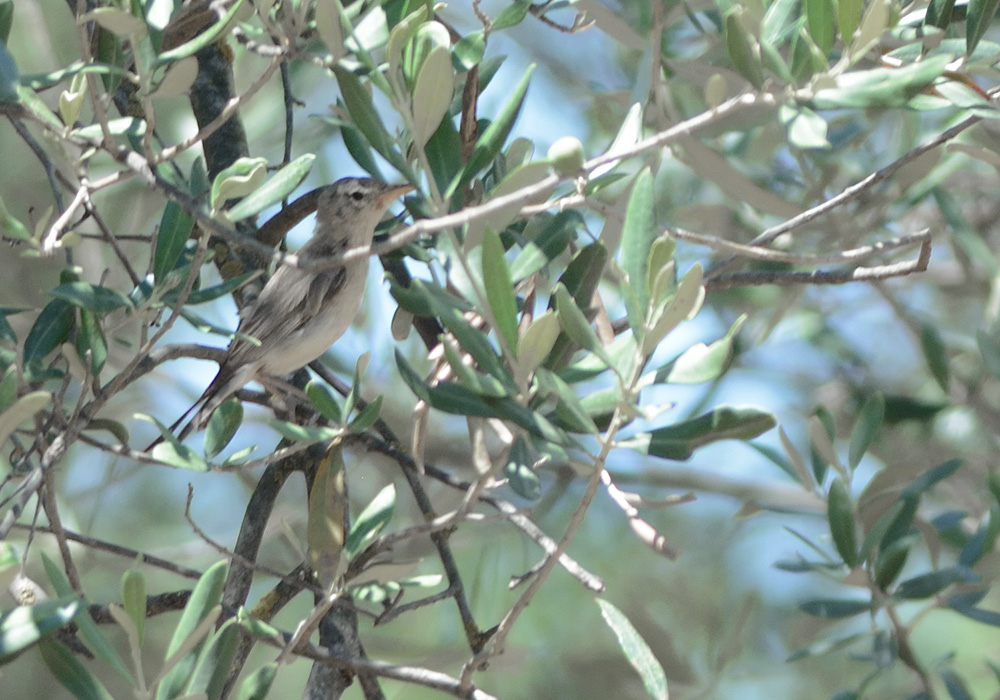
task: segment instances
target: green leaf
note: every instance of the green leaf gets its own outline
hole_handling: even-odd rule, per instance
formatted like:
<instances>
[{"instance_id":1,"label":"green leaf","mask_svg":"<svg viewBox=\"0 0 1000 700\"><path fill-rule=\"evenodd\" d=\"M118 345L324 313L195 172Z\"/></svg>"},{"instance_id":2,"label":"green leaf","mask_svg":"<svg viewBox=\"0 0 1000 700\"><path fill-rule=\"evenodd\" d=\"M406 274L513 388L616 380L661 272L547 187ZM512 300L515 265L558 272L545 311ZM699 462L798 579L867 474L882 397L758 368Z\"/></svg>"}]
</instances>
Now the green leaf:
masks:
<instances>
[{"instance_id":1,"label":"green leaf","mask_svg":"<svg viewBox=\"0 0 1000 700\"><path fill-rule=\"evenodd\" d=\"M237 700L265 700L269 692L277 671L277 664L272 662L262 665L245 678L241 684L237 696Z\"/></svg>"},{"instance_id":2,"label":"green leaf","mask_svg":"<svg viewBox=\"0 0 1000 700\"><path fill-rule=\"evenodd\" d=\"M953 18L955 4L955 0L931 0L930 4L928 5L924 21L925 25L935 26L946 30Z\"/></svg>"},{"instance_id":3,"label":"green leaf","mask_svg":"<svg viewBox=\"0 0 1000 700\"><path fill-rule=\"evenodd\" d=\"M383 396L380 395L371 401L352 419L348 425L348 430L352 433L356 434L364 432L379 419L383 402Z\"/></svg>"},{"instance_id":4,"label":"green leaf","mask_svg":"<svg viewBox=\"0 0 1000 700\"><path fill-rule=\"evenodd\" d=\"M941 389L947 393L949 389L950 377L947 350L937 328L928 323L922 323L921 328L921 344L925 358L934 377Z\"/></svg>"},{"instance_id":5,"label":"green leaf","mask_svg":"<svg viewBox=\"0 0 1000 700\"><path fill-rule=\"evenodd\" d=\"M403 74L404 52L413 50L412 41L418 30L425 24L429 14L427 5L419 5L416 9L398 21L392 28L386 43L385 54L389 69L389 74L394 78ZM448 46L447 33L442 45ZM412 61L411 55L407 57Z\"/></svg>"},{"instance_id":6,"label":"green leaf","mask_svg":"<svg viewBox=\"0 0 1000 700\"><path fill-rule=\"evenodd\" d=\"M650 257L650 250L658 234L655 216L655 195L652 175L648 167L640 171L634 183L629 197L622 234L620 256L622 269L626 273L631 289L637 296L640 304L645 310L649 297L649 292L646 283Z\"/></svg>"},{"instance_id":7,"label":"green leaf","mask_svg":"<svg viewBox=\"0 0 1000 700\"><path fill-rule=\"evenodd\" d=\"M153 261L153 270L154 284L161 287L166 280L170 272L174 270L193 229L194 219L183 211L180 205L171 200L167 202L162 215L156 236Z\"/></svg>"},{"instance_id":8,"label":"green leaf","mask_svg":"<svg viewBox=\"0 0 1000 700\"><path fill-rule=\"evenodd\" d=\"M709 345L698 343L688 348L684 353L671 363L669 371L665 378L665 382L677 384L691 384L712 381L722 375L728 367L732 354L733 340L747 318L746 313L737 319L724 337ZM657 373L657 382L660 378L662 371Z\"/></svg>"},{"instance_id":9,"label":"green leaf","mask_svg":"<svg viewBox=\"0 0 1000 700\"><path fill-rule=\"evenodd\" d=\"M764 80L764 76L761 61L755 46L756 41L746 30L741 19L744 10L742 6L737 5L725 18L725 37L727 52L734 68L755 87L762 87Z\"/></svg>"},{"instance_id":10,"label":"green leaf","mask_svg":"<svg viewBox=\"0 0 1000 700\"><path fill-rule=\"evenodd\" d=\"M836 6L837 20L837 28L841 37L843 38L844 43L848 43L851 39L859 26L864 6L863 0L837 0Z\"/></svg>"},{"instance_id":11,"label":"green leaf","mask_svg":"<svg viewBox=\"0 0 1000 700\"><path fill-rule=\"evenodd\" d=\"M940 668L939 671L946 688L952 700L973 700L973 695L970 693L963 680L958 674L946 668Z\"/></svg>"},{"instance_id":12,"label":"green leaf","mask_svg":"<svg viewBox=\"0 0 1000 700\"><path fill-rule=\"evenodd\" d=\"M683 321L691 318L698 313L705 298L705 288L703 284L703 270L700 262L696 262L688 271L678 284L674 296L668 301L660 302L653 310L646 324L647 328L642 340L642 351L644 356L649 356L654 352L661 341Z\"/></svg>"},{"instance_id":13,"label":"green leaf","mask_svg":"<svg viewBox=\"0 0 1000 700\"><path fill-rule=\"evenodd\" d=\"M304 154L282 168L257 189L248 195L226 212L228 218L233 222L254 216L270 206L279 202L295 189L309 173L316 156L312 154Z\"/></svg>"},{"instance_id":14,"label":"green leaf","mask_svg":"<svg viewBox=\"0 0 1000 700\"><path fill-rule=\"evenodd\" d=\"M508 398L496 399L487 399L479 396L464 386L448 381L440 382L432 387L426 384L397 350L395 354L397 366L404 381L417 397L428 402L431 407L453 415L499 418L510 420L540 437L558 445L568 444L572 442L565 433L556 428L544 417Z\"/></svg>"},{"instance_id":15,"label":"green leaf","mask_svg":"<svg viewBox=\"0 0 1000 700\"><path fill-rule=\"evenodd\" d=\"M29 241L33 240L33 236L26 226L9 212L6 207L1 196L0 198L0 235L23 241Z\"/></svg>"},{"instance_id":16,"label":"green leaf","mask_svg":"<svg viewBox=\"0 0 1000 700\"><path fill-rule=\"evenodd\" d=\"M290 440L300 442L322 442L343 436L343 429L320 426L303 426L283 421L272 420L267 423L283 437Z\"/></svg>"},{"instance_id":17,"label":"green leaf","mask_svg":"<svg viewBox=\"0 0 1000 700\"><path fill-rule=\"evenodd\" d=\"M373 177L380 180L385 180L371 152L371 147L358 129L343 123L340 127L340 131L344 144L351 156L360 167Z\"/></svg>"},{"instance_id":18,"label":"green leaf","mask_svg":"<svg viewBox=\"0 0 1000 700\"><path fill-rule=\"evenodd\" d=\"M144 574L136 569L129 569L123 574L121 582L121 595L123 603L123 608L136 628L140 642L144 636L147 603L146 590L146 580Z\"/></svg>"},{"instance_id":19,"label":"green leaf","mask_svg":"<svg viewBox=\"0 0 1000 700\"><path fill-rule=\"evenodd\" d=\"M560 325L571 341L580 347L596 354L600 354L602 346L593 328L576 301L563 284L558 282L552 294L555 300L555 306Z\"/></svg>"},{"instance_id":20,"label":"green leaf","mask_svg":"<svg viewBox=\"0 0 1000 700\"><path fill-rule=\"evenodd\" d=\"M821 51L825 54L829 54L831 50L835 36L836 25L834 21L834 8L832 0L805 0L805 11L807 22L807 28L811 37Z\"/></svg>"},{"instance_id":21,"label":"green leaf","mask_svg":"<svg viewBox=\"0 0 1000 700\"><path fill-rule=\"evenodd\" d=\"M517 353L517 306L510 272L505 256L505 250L498 234L489 228L484 234L482 257L482 268L486 297L500 332L508 348Z\"/></svg>"},{"instance_id":22,"label":"green leaf","mask_svg":"<svg viewBox=\"0 0 1000 700\"><path fill-rule=\"evenodd\" d=\"M227 200L243 197L257 190L263 183L267 175L267 160L262 157L253 158L243 157L238 159L231 165L224 169L214 178L210 193L210 205L213 210L221 208Z\"/></svg>"},{"instance_id":23,"label":"green leaf","mask_svg":"<svg viewBox=\"0 0 1000 700\"><path fill-rule=\"evenodd\" d=\"M520 113L535 64L530 64L513 91L511 96L479 138L460 178L453 181L444 198L449 200L455 191L492 162L502 148Z\"/></svg>"},{"instance_id":24,"label":"green leaf","mask_svg":"<svg viewBox=\"0 0 1000 700\"><path fill-rule=\"evenodd\" d=\"M330 52L330 65L336 65L347 53L344 43L344 32L341 21L342 11L340 2L322 2L314 4L314 15L317 32L326 47Z\"/></svg>"},{"instance_id":25,"label":"green leaf","mask_svg":"<svg viewBox=\"0 0 1000 700\"><path fill-rule=\"evenodd\" d=\"M1000 613L993 611L966 605L952 605L952 609L966 617L981 623L996 627L1000 627Z\"/></svg>"},{"instance_id":26,"label":"green leaf","mask_svg":"<svg viewBox=\"0 0 1000 700\"><path fill-rule=\"evenodd\" d=\"M674 239L668 236L663 235L657 237L653 242L650 248L648 265L647 269L646 286L651 301L656 305L676 290L676 262L674 258L676 251L676 243Z\"/></svg>"},{"instance_id":27,"label":"green leaf","mask_svg":"<svg viewBox=\"0 0 1000 700\"><path fill-rule=\"evenodd\" d=\"M800 604L799 608L806 613L820 618L835 619L850 617L871 611L872 602L864 600L822 599L815 599Z\"/></svg>"},{"instance_id":28,"label":"green leaf","mask_svg":"<svg viewBox=\"0 0 1000 700\"><path fill-rule=\"evenodd\" d=\"M596 434L598 429L588 410L569 385L561 378L550 370L540 369L536 374L540 394L553 396L558 401L555 411L556 421L560 426L572 431L581 433ZM588 394L588 398L595 395Z\"/></svg>"},{"instance_id":29,"label":"green leaf","mask_svg":"<svg viewBox=\"0 0 1000 700\"><path fill-rule=\"evenodd\" d=\"M552 349L558 337L560 329L557 317L552 311L547 311L534 319L526 329L517 346L518 369L528 375L541 365Z\"/></svg>"},{"instance_id":30,"label":"green leaf","mask_svg":"<svg viewBox=\"0 0 1000 700\"><path fill-rule=\"evenodd\" d=\"M511 264L510 272L513 282L519 282L538 271L564 251L577 227L582 224L582 218L578 212L571 210L560 212L554 216L538 216L529 220L524 232L527 242ZM541 229L536 231L536 226Z\"/></svg>"},{"instance_id":31,"label":"green leaf","mask_svg":"<svg viewBox=\"0 0 1000 700\"><path fill-rule=\"evenodd\" d=\"M7 49L5 40L0 40L0 102L15 102L19 100L18 88L20 84L20 79L18 69L13 57Z\"/></svg>"},{"instance_id":32,"label":"green leaf","mask_svg":"<svg viewBox=\"0 0 1000 700\"><path fill-rule=\"evenodd\" d=\"M201 650L190 681L185 689L187 696L200 696L210 700L218 700L221 696L230 672L232 662L236 655L242 629L234 618L230 618L223 623L221 627Z\"/></svg>"},{"instance_id":33,"label":"green leaf","mask_svg":"<svg viewBox=\"0 0 1000 700\"><path fill-rule=\"evenodd\" d=\"M441 49L450 52L451 39L447 28L438 21L427 21L419 24L411 38L404 47L402 67L407 86L412 88L415 84L421 71L431 55ZM450 94L448 100L449 104L451 100Z\"/></svg>"},{"instance_id":34,"label":"green leaf","mask_svg":"<svg viewBox=\"0 0 1000 700\"><path fill-rule=\"evenodd\" d=\"M4 412L13 404L17 397L17 390L19 378L17 365L13 364L8 366L0 381L0 413ZM1 445L4 440L0 440Z\"/></svg>"},{"instance_id":35,"label":"green leaf","mask_svg":"<svg viewBox=\"0 0 1000 700\"><path fill-rule=\"evenodd\" d=\"M955 458L942 463L924 472L904 488L900 495L901 498L911 498L920 496L938 482L949 477L957 471L963 465L963 460L959 458Z\"/></svg>"},{"instance_id":36,"label":"green leaf","mask_svg":"<svg viewBox=\"0 0 1000 700\"><path fill-rule=\"evenodd\" d=\"M615 634L619 645L628 661L636 670L642 679L648 694L657 700L668 700L667 680L663 668L646 642L624 614L608 601L597 597L596 601L601 609L602 616L607 624Z\"/></svg>"},{"instance_id":37,"label":"green leaf","mask_svg":"<svg viewBox=\"0 0 1000 700\"><path fill-rule=\"evenodd\" d=\"M209 568L201 577L195 587L183 611L167 649L166 658L170 658L184 646L200 624L219 603L226 576L226 562L221 561ZM158 686L156 696L157 700L168 700L179 696L194 669L197 650L204 641L195 645L194 649L170 671L164 677Z\"/></svg>"},{"instance_id":38,"label":"green leaf","mask_svg":"<svg viewBox=\"0 0 1000 700\"><path fill-rule=\"evenodd\" d=\"M193 291L188 296L185 307L209 302L227 295L243 285L249 279L258 275L259 271L251 271L238 276L216 285L203 289ZM178 298L178 290L174 289L163 296L163 301L170 306L174 306Z\"/></svg>"},{"instance_id":39,"label":"green leaf","mask_svg":"<svg viewBox=\"0 0 1000 700\"><path fill-rule=\"evenodd\" d=\"M334 69L345 105L354 123L370 145L394 167L405 172L408 168L406 163L394 146L392 140L373 105L371 96L359 79L349 71L336 65Z\"/></svg>"},{"instance_id":40,"label":"green leaf","mask_svg":"<svg viewBox=\"0 0 1000 700\"><path fill-rule=\"evenodd\" d=\"M919 497L907 497L897 501L900 507L886 529L879 544L880 551L885 551L896 541L910 534L919 503Z\"/></svg>"},{"instance_id":41,"label":"green leaf","mask_svg":"<svg viewBox=\"0 0 1000 700\"><path fill-rule=\"evenodd\" d=\"M117 290L89 284L85 282L78 281L62 284L50 290L49 294L58 299L62 299L99 315L103 315L124 307L131 307L132 303L128 297Z\"/></svg>"},{"instance_id":42,"label":"green leaf","mask_svg":"<svg viewBox=\"0 0 1000 700\"><path fill-rule=\"evenodd\" d=\"M84 14L77 21L82 22L95 21L103 28L121 37L138 39L147 34L147 27L144 20L125 11L111 7L103 7Z\"/></svg>"},{"instance_id":43,"label":"green leaf","mask_svg":"<svg viewBox=\"0 0 1000 700\"><path fill-rule=\"evenodd\" d=\"M874 569L876 583L882 591L886 591L898 577L908 557L912 544L911 538L905 537L893 541L886 549L880 551L876 559Z\"/></svg>"},{"instance_id":44,"label":"green leaf","mask_svg":"<svg viewBox=\"0 0 1000 700\"><path fill-rule=\"evenodd\" d=\"M779 120L787 130L789 142L800 149L829 149L831 145L827 137L828 127L826 120L818 114L804 106L782 105L779 109Z\"/></svg>"},{"instance_id":45,"label":"green leaf","mask_svg":"<svg viewBox=\"0 0 1000 700\"><path fill-rule=\"evenodd\" d=\"M849 465L852 470L856 468L867 450L877 436L883 422L885 411L885 401L881 394L876 393L866 402L859 414L851 435L849 455Z\"/></svg>"},{"instance_id":46,"label":"green leaf","mask_svg":"<svg viewBox=\"0 0 1000 700\"><path fill-rule=\"evenodd\" d=\"M348 560L352 560L375 540L392 519L396 503L396 491L394 485L390 484L382 489L357 517L351 527L345 543L345 552Z\"/></svg>"},{"instance_id":47,"label":"green leaf","mask_svg":"<svg viewBox=\"0 0 1000 700\"><path fill-rule=\"evenodd\" d=\"M486 38L481 30L469 34L461 38L454 46L452 50L452 62L455 69L459 71L469 71L481 62L485 53Z\"/></svg>"},{"instance_id":48,"label":"green leaf","mask_svg":"<svg viewBox=\"0 0 1000 700\"><path fill-rule=\"evenodd\" d=\"M8 2L0 2L0 42L7 43L9 38L10 32L12 27L14 10L14 2L12 0Z\"/></svg>"},{"instance_id":49,"label":"green leaf","mask_svg":"<svg viewBox=\"0 0 1000 700\"><path fill-rule=\"evenodd\" d=\"M509 485L514 492L523 498L534 501L540 498L542 494L541 484L538 476L533 467L536 460L529 445L522 436L518 436L512 445L504 469L504 475L507 479Z\"/></svg>"},{"instance_id":50,"label":"green leaf","mask_svg":"<svg viewBox=\"0 0 1000 700\"><path fill-rule=\"evenodd\" d=\"M75 309L71 303L64 299L57 298L49 302L41 311L25 339L23 359L24 366L33 372L39 369L42 362L52 351L67 340L74 323Z\"/></svg>"},{"instance_id":51,"label":"green leaf","mask_svg":"<svg viewBox=\"0 0 1000 700\"><path fill-rule=\"evenodd\" d=\"M338 424L343 422L343 416L340 407L326 386L315 380L311 380L306 386L305 391L307 396L313 405L324 417L333 422Z\"/></svg>"},{"instance_id":52,"label":"green leaf","mask_svg":"<svg viewBox=\"0 0 1000 700\"><path fill-rule=\"evenodd\" d=\"M431 282L415 279L408 288L393 282L390 291L402 307L419 316L437 317L444 326L454 334L459 343L476 361L481 369L513 389L509 373L483 331L473 327L464 317L463 313L468 307L465 303Z\"/></svg>"},{"instance_id":53,"label":"green leaf","mask_svg":"<svg viewBox=\"0 0 1000 700\"><path fill-rule=\"evenodd\" d=\"M553 188L548 188L528 201L509 204L494 211L487 217L470 223L467 228L465 244L466 250L478 245L486 228L491 228L495 231L502 232L514 221L525 204L536 204L546 201ZM501 197L542 181L549 176L549 169L546 163L539 161L534 161L519 165L505 175L503 179L490 193L488 201Z\"/></svg>"},{"instance_id":54,"label":"green leaf","mask_svg":"<svg viewBox=\"0 0 1000 700\"><path fill-rule=\"evenodd\" d=\"M992 23L1000 6L1000 0L969 0L966 13L966 54L971 55L977 45Z\"/></svg>"},{"instance_id":55,"label":"green leaf","mask_svg":"<svg viewBox=\"0 0 1000 700\"><path fill-rule=\"evenodd\" d=\"M891 544L892 540L885 540L885 535L905 507L906 501L897 500L890 508L883 513L876 522L866 533L859 554L859 561L868 561L876 546L883 550Z\"/></svg>"},{"instance_id":56,"label":"green leaf","mask_svg":"<svg viewBox=\"0 0 1000 700\"><path fill-rule=\"evenodd\" d=\"M111 695L100 682L65 646L54 640L44 639L39 643L39 650L44 661L54 677L78 700L113 700Z\"/></svg>"},{"instance_id":57,"label":"green leaf","mask_svg":"<svg viewBox=\"0 0 1000 700\"><path fill-rule=\"evenodd\" d=\"M332 589L337 580L341 558L344 548L344 531L347 515L347 487L344 474L344 452L341 444L337 443L323 456L309 489L309 513L306 537L309 554L309 565L316 577L317 582L325 589Z\"/></svg>"},{"instance_id":58,"label":"green leaf","mask_svg":"<svg viewBox=\"0 0 1000 700\"><path fill-rule=\"evenodd\" d=\"M81 360L90 355L90 366L89 370L94 377L99 376L106 362L108 355L107 342L99 321L95 314L85 309L80 309L78 332L76 336L76 350Z\"/></svg>"},{"instance_id":59,"label":"green leaf","mask_svg":"<svg viewBox=\"0 0 1000 700\"><path fill-rule=\"evenodd\" d=\"M860 640L870 636L870 633L853 633L848 635L832 639L823 639L795 652L785 660L789 662L796 661L805 658L810 658L825 655L851 645ZM856 699L848 697L835 697L835 700L856 700Z\"/></svg>"},{"instance_id":60,"label":"green leaf","mask_svg":"<svg viewBox=\"0 0 1000 700\"><path fill-rule=\"evenodd\" d=\"M448 118L443 120L424 148L430 171L439 189L444 190L448 187L450 182L461 172L463 166L462 157L462 151L457 130L452 119Z\"/></svg>"},{"instance_id":61,"label":"green leaf","mask_svg":"<svg viewBox=\"0 0 1000 700\"><path fill-rule=\"evenodd\" d=\"M962 583L978 583L982 578L971 570L962 566L955 566L916 576L901 582L894 592L895 597L902 599L922 599L932 597L951 585Z\"/></svg>"},{"instance_id":62,"label":"green leaf","mask_svg":"<svg viewBox=\"0 0 1000 700\"><path fill-rule=\"evenodd\" d=\"M147 127L145 120L131 117L123 117L109 120L108 129L112 136L122 136L138 138L144 134ZM104 132L100 124L93 124L72 131L73 135L79 138L93 140L103 139Z\"/></svg>"},{"instance_id":63,"label":"green leaf","mask_svg":"<svg viewBox=\"0 0 1000 700\"><path fill-rule=\"evenodd\" d=\"M37 643L46 636L68 624L82 608L82 603L75 596L49 600L29 606L18 606L0 613L0 661L9 660L25 649Z\"/></svg>"},{"instance_id":64,"label":"green leaf","mask_svg":"<svg viewBox=\"0 0 1000 700\"><path fill-rule=\"evenodd\" d=\"M926 88L945 71L947 66L955 58L949 55L932 55L919 62L899 68L881 68L843 73L835 77L836 87L825 87L816 91L811 101L813 107L817 109L860 108L896 108L905 106L911 99Z\"/></svg>"},{"instance_id":65,"label":"green leaf","mask_svg":"<svg viewBox=\"0 0 1000 700\"><path fill-rule=\"evenodd\" d=\"M569 292L580 309L589 309L598 284L605 271L609 253L602 243L598 241L579 250L558 280ZM558 370L568 363L572 355L579 347L574 345L565 333L562 333L544 364L547 368ZM555 295L550 298L549 308L555 308Z\"/></svg>"},{"instance_id":66,"label":"green leaf","mask_svg":"<svg viewBox=\"0 0 1000 700\"><path fill-rule=\"evenodd\" d=\"M467 365L457 344L453 339L444 338L444 348L447 361L452 368L456 377L461 384L482 397L504 397L510 393L507 387L494 377L480 373L473 368Z\"/></svg>"},{"instance_id":67,"label":"green leaf","mask_svg":"<svg viewBox=\"0 0 1000 700\"><path fill-rule=\"evenodd\" d=\"M523 21L526 16L531 5L531 0L514 0L516 1L506 6L493 20L490 28L495 31L515 26Z\"/></svg>"},{"instance_id":68,"label":"green leaf","mask_svg":"<svg viewBox=\"0 0 1000 700\"><path fill-rule=\"evenodd\" d=\"M230 398L222 403L212 414L207 425L204 441L205 455L209 460L221 452L233 438L243 421L244 411L241 403L236 398Z\"/></svg>"},{"instance_id":69,"label":"green leaf","mask_svg":"<svg viewBox=\"0 0 1000 700\"><path fill-rule=\"evenodd\" d=\"M100 630L95 622L86 611L74 618L80 635L95 655L107 664L126 680L132 682L132 676L113 646ZM43 565L57 595L64 599L76 594L64 572L47 556L43 553Z\"/></svg>"},{"instance_id":70,"label":"green leaf","mask_svg":"<svg viewBox=\"0 0 1000 700\"><path fill-rule=\"evenodd\" d=\"M831 484L828 496L828 520L832 538L838 552L848 567L854 568L858 563L855 523L853 507L847 486L841 478L837 476Z\"/></svg>"},{"instance_id":71,"label":"green leaf","mask_svg":"<svg viewBox=\"0 0 1000 700\"><path fill-rule=\"evenodd\" d=\"M640 446L647 439L646 450L650 455L673 460L687 460L697 448L714 442L729 439L748 440L758 436L777 425L773 415L752 407L741 407L721 406L695 418L680 422L670 426L653 430L644 438L635 439Z\"/></svg>"},{"instance_id":72,"label":"green leaf","mask_svg":"<svg viewBox=\"0 0 1000 700\"><path fill-rule=\"evenodd\" d=\"M425 146L437 129L443 119L447 116L455 89L455 73L450 52L447 47L437 46L425 59L420 69L412 94L413 128L414 143L419 147Z\"/></svg>"}]
</instances>

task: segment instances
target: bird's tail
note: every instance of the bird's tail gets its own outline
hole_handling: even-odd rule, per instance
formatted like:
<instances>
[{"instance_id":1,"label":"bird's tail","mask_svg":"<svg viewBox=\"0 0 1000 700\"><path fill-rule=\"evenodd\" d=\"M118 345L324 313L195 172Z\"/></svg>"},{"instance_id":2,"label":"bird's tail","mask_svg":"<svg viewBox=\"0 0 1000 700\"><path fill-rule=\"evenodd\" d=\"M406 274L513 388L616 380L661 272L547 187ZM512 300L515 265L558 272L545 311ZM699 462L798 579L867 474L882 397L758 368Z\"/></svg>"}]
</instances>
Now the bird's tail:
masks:
<instances>
[{"instance_id":1,"label":"bird's tail","mask_svg":"<svg viewBox=\"0 0 1000 700\"><path fill-rule=\"evenodd\" d=\"M205 426L214 411L232 392L229 386L232 382L233 377L224 375L223 370L220 371L196 402L190 407L167 429L169 433L173 434L178 442L183 442L191 432ZM166 439L163 434L148 445L144 451L148 453Z\"/></svg>"}]
</instances>

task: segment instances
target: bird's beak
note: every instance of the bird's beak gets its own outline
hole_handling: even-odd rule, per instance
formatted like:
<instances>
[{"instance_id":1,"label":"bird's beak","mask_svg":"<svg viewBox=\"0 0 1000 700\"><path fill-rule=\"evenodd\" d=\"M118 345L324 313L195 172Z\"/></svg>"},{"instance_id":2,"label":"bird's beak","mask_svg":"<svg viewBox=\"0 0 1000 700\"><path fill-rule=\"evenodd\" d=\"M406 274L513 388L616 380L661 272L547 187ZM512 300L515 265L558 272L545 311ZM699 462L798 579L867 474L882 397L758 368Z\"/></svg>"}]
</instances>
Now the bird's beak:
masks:
<instances>
[{"instance_id":1,"label":"bird's beak","mask_svg":"<svg viewBox=\"0 0 1000 700\"><path fill-rule=\"evenodd\" d=\"M412 185L408 184L393 186L380 195L378 200L381 206L387 206L393 201L402 195L415 189Z\"/></svg>"}]
</instances>

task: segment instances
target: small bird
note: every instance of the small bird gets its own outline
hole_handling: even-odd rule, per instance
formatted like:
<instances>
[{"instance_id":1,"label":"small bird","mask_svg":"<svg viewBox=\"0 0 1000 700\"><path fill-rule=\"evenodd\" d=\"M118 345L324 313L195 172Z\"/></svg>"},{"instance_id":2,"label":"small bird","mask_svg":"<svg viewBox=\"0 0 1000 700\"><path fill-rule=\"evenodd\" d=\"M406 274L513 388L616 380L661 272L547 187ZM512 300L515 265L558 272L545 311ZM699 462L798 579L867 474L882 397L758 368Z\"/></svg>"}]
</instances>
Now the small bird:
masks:
<instances>
[{"instance_id":1,"label":"small bird","mask_svg":"<svg viewBox=\"0 0 1000 700\"><path fill-rule=\"evenodd\" d=\"M195 404L170 427L173 433L196 408L197 412L176 436L182 442L193 430L203 428L214 411L228 398L252 380L288 375L315 360L334 344L352 323L360 308L367 282L368 260L367 256L340 263L337 267L315 271L285 264L281 265L267 283L256 300L246 308L238 329L239 334L259 340L259 345L237 337L233 339L216 376ZM409 185L387 185L371 179L350 177L338 180L319 195L315 233L298 252L299 264L305 267L333 256L371 245L376 226L394 199L414 188ZM147 451L160 442L161 438L148 447Z\"/></svg>"}]
</instances>

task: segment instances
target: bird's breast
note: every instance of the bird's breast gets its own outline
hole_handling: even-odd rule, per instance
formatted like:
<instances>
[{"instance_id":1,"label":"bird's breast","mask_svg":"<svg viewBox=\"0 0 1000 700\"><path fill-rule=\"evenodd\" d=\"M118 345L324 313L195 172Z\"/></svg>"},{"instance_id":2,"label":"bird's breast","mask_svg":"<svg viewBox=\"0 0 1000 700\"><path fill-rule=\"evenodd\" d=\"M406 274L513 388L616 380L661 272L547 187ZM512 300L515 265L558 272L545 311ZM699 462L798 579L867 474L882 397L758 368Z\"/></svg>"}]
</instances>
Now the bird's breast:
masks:
<instances>
[{"instance_id":1,"label":"bird's breast","mask_svg":"<svg viewBox=\"0 0 1000 700\"><path fill-rule=\"evenodd\" d=\"M268 352L261 368L263 374L275 376L288 375L317 359L333 345L353 322L360 308L366 286L368 267L366 263L362 266L348 266L345 281L331 302L324 305L318 314L283 340L274 352Z\"/></svg>"}]
</instances>

